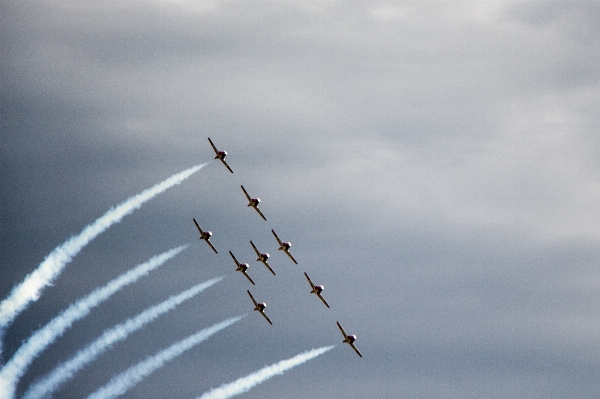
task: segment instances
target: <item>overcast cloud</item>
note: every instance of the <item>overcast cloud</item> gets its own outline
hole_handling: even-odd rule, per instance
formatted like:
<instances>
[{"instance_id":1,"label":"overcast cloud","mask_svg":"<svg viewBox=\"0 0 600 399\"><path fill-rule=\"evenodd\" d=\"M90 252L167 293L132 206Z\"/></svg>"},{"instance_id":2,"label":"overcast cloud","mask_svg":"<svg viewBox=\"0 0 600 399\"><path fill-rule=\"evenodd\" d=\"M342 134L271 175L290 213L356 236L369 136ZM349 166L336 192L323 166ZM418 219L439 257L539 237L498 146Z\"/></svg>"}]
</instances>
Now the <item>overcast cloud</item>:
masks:
<instances>
[{"instance_id":1,"label":"overcast cloud","mask_svg":"<svg viewBox=\"0 0 600 399\"><path fill-rule=\"evenodd\" d=\"M197 331L243 313L249 316L161 368L126 394L131 398L191 397L313 348L336 345L331 351L250 390L245 398L315 397L384 398L590 398L599 396L600 337L600 134L600 4L596 1L298 1L22 1L0 2L0 257L0 298L5 298L53 249L114 206L174 174L215 157L206 137L226 151L233 175L217 160L108 230L82 250L37 301L15 319L4 337L3 360L8 360L28 337L76 300L151 257L179 245L192 244L189 249L145 279L123 290L78 323L37 359L17 386L19 394L112 326L202 281L226 274L224 281L120 343L62 387L55 397L81 397L91 393L131 366ZM272 327L253 310L245 289L267 304ZM247 206L240 184L261 201L267 223ZM255 258L249 240L271 255L274 277ZM362 360L344 343L334 321L356 336ZM212 233L217 255L199 239L192 217ZM302 272L324 287L329 310L310 291ZM228 251L249 265L256 288L236 270ZM297 267L277 246L270 229L291 243Z\"/></svg>"}]
</instances>

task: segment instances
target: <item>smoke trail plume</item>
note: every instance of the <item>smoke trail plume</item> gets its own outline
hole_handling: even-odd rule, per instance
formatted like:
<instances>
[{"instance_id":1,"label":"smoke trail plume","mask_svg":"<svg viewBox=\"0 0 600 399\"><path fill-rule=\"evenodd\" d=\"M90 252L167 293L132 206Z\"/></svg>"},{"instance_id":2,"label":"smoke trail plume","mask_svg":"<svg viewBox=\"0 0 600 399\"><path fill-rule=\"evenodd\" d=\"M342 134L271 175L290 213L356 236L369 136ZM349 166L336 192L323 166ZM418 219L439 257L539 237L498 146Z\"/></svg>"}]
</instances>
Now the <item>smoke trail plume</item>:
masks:
<instances>
[{"instance_id":1,"label":"smoke trail plume","mask_svg":"<svg viewBox=\"0 0 600 399\"><path fill-rule=\"evenodd\" d=\"M75 302L35 333L19 348L11 359L0 371L0 399L14 398L15 389L19 379L25 372L27 368L38 355L57 338L61 336L74 322L86 316L95 307L125 286L133 283L179 253L188 245L175 248L156 256L132 269L113 280L103 287L96 289L91 293Z\"/></svg>"},{"instance_id":2,"label":"smoke trail plume","mask_svg":"<svg viewBox=\"0 0 600 399\"><path fill-rule=\"evenodd\" d=\"M215 284L223 279L223 277L218 277L197 285L177 295L172 296L165 301L146 310L134 317L110 329L108 329L98 338L82 350L78 351L74 357L61 364L41 380L29 387L23 398L26 399L37 399L47 397L76 374L81 369L111 347L115 343L126 339L128 335L138 330L161 315L168 312L183 302L192 298L207 288Z\"/></svg>"},{"instance_id":3,"label":"smoke trail plume","mask_svg":"<svg viewBox=\"0 0 600 399\"><path fill-rule=\"evenodd\" d=\"M169 361L180 355L208 338L212 335L238 321L245 316L238 316L224 321L202 330L180 341L137 364L131 367L124 372L112 378L109 383L99 389L90 395L87 399L103 399L114 398L123 394L136 385L146 377Z\"/></svg>"},{"instance_id":4,"label":"smoke trail plume","mask_svg":"<svg viewBox=\"0 0 600 399\"><path fill-rule=\"evenodd\" d=\"M38 299L43 288L51 283L78 252L99 235L114 224L120 222L122 218L140 207L146 202L174 185L179 184L206 165L206 163L185 170L128 199L119 205L111 209L98 219L84 228L78 235L70 238L65 242L54 249L34 271L27 276L20 284L13 288L9 296L0 303L0 336L5 328L13 321L15 317L27 307L30 302Z\"/></svg>"},{"instance_id":5,"label":"smoke trail plume","mask_svg":"<svg viewBox=\"0 0 600 399\"><path fill-rule=\"evenodd\" d=\"M259 370L247 376L227 384L223 384L221 387L210 390L197 399L226 399L246 392L255 386L265 381L278 374L282 374L286 371L326 352L332 349L335 346L327 346L302 353L290 359L284 360Z\"/></svg>"}]
</instances>

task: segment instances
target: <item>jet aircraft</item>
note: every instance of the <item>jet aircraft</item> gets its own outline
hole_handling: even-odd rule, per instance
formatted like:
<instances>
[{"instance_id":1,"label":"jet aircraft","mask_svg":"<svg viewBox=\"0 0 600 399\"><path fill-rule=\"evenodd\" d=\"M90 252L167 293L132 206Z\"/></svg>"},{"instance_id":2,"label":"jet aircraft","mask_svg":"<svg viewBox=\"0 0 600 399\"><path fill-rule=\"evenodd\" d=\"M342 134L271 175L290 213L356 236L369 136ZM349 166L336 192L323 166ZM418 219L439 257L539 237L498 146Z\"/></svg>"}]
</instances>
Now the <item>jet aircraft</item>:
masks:
<instances>
[{"instance_id":1,"label":"jet aircraft","mask_svg":"<svg viewBox=\"0 0 600 399\"><path fill-rule=\"evenodd\" d=\"M250 239L250 242L255 251L258 256L257 261L259 261L263 263L269 270L273 275L277 275L276 274L272 269L268 263L267 259L271 256L267 253L260 253L260 252L256 247Z\"/></svg>"},{"instance_id":2,"label":"jet aircraft","mask_svg":"<svg viewBox=\"0 0 600 399\"><path fill-rule=\"evenodd\" d=\"M317 295L325 305L327 308L331 308L330 307L321 294L321 293L324 289L324 286L320 285L316 286L311 280L305 271L304 275L306 276L306 277L312 289L311 292Z\"/></svg>"},{"instance_id":3,"label":"jet aircraft","mask_svg":"<svg viewBox=\"0 0 600 399\"><path fill-rule=\"evenodd\" d=\"M249 268L249 264L245 263L240 264L231 251L229 251L230 254L237 266L236 272L237 271L238 271L242 273L254 286L255 284L253 281L247 273L247 269Z\"/></svg>"},{"instance_id":4,"label":"jet aircraft","mask_svg":"<svg viewBox=\"0 0 600 399\"><path fill-rule=\"evenodd\" d=\"M297 262L289 251L289 250L291 246L291 242L282 242L274 231L275 230L271 230L276 239L280 246L278 249L284 251L296 265L297 264L299 263Z\"/></svg>"},{"instance_id":5,"label":"jet aircraft","mask_svg":"<svg viewBox=\"0 0 600 399\"><path fill-rule=\"evenodd\" d=\"M210 143L216 154L215 158L213 159L219 159L227 168L231 173L233 173L232 169L229 166L225 160L225 158L227 155L227 151L219 151L213 143L209 137L208 140Z\"/></svg>"},{"instance_id":6,"label":"jet aircraft","mask_svg":"<svg viewBox=\"0 0 600 399\"><path fill-rule=\"evenodd\" d=\"M357 354L362 358L362 356L354 344L354 342L357 338L356 335L347 335L343 328L342 327L339 322L336 322L340 330L344 337L343 343L348 343Z\"/></svg>"},{"instance_id":7,"label":"jet aircraft","mask_svg":"<svg viewBox=\"0 0 600 399\"><path fill-rule=\"evenodd\" d=\"M194 217L193 220L196 226L200 233L200 238L198 239L204 240L206 241L208 245L212 248L215 253L218 253L214 246L213 245L210 240L211 235L212 237L212 232L210 231L203 231L195 219Z\"/></svg>"},{"instance_id":8,"label":"jet aircraft","mask_svg":"<svg viewBox=\"0 0 600 399\"><path fill-rule=\"evenodd\" d=\"M250 206L254 208L265 221L267 220L258 207L259 202L260 204L260 199L258 198L251 198L247 191L245 189L242 184L242 186L241 187L247 198L249 202L247 206Z\"/></svg>"},{"instance_id":9,"label":"jet aircraft","mask_svg":"<svg viewBox=\"0 0 600 399\"><path fill-rule=\"evenodd\" d=\"M255 306L254 310L260 312L271 325L273 325L273 324L265 313L266 312L264 312L267 305L266 303L258 303L254 298L248 289L247 292L252 300Z\"/></svg>"}]
</instances>

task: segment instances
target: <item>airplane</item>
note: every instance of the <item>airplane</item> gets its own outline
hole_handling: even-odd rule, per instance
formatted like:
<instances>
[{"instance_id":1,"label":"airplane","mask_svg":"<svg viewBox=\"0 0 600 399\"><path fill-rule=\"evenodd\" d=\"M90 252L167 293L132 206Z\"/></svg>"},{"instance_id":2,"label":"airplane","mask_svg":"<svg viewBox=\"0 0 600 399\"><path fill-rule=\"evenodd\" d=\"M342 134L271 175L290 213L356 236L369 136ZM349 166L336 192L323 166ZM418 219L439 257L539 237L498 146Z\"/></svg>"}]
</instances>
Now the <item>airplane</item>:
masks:
<instances>
[{"instance_id":1,"label":"airplane","mask_svg":"<svg viewBox=\"0 0 600 399\"><path fill-rule=\"evenodd\" d=\"M253 207L266 222L266 218L258 208L258 204L260 203L260 199L258 198L251 198L249 194L247 192L242 185L241 187L245 194L249 202L248 205L249 206Z\"/></svg>"},{"instance_id":2,"label":"airplane","mask_svg":"<svg viewBox=\"0 0 600 399\"><path fill-rule=\"evenodd\" d=\"M258 249L256 247L250 239L250 242L255 251L258 256L257 261L259 261L263 263L269 270L273 275L277 275L276 274L271 268L267 261L270 256L268 253L260 253Z\"/></svg>"},{"instance_id":3,"label":"airplane","mask_svg":"<svg viewBox=\"0 0 600 399\"><path fill-rule=\"evenodd\" d=\"M237 266L237 267L236 271L239 271L246 276L249 281L254 285L256 285L247 273L247 268L248 270L249 266L247 263L240 264L230 250L229 252L231 256L235 262Z\"/></svg>"},{"instance_id":4,"label":"airplane","mask_svg":"<svg viewBox=\"0 0 600 399\"><path fill-rule=\"evenodd\" d=\"M278 242L280 246L278 249L284 251L291 259L295 264L299 264L297 262L289 251L289 250L291 246L291 242L282 242L274 231L275 230L271 230L273 234Z\"/></svg>"},{"instance_id":5,"label":"airplane","mask_svg":"<svg viewBox=\"0 0 600 399\"><path fill-rule=\"evenodd\" d=\"M347 335L343 328L342 327L339 322L336 322L338 326L344 337L343 343L348 343L353 349L361 358L363 357L356 347L355 348L354 342L357 338L356 335Z\"/></svg>"},{"instance_id":6,"label":"airplane","mask_svg":"<svg viewBox=\"0 0 600 399\"><path fill-rule=\"evenodd\" d=\"M273 325L273 324L268 317L264 312L265 309L267 305L266 303L258 303L254 298L248 289L247 292L252 300L255 306L254 310L260 312L271 325Z\"/></svg>"},{"instance_id":7,"label":"airplane","mask_svg":"<svg viewBox=\"0 0 600 399\"><path fill-rule=\"evenodd\" d=\"M206 241L208 245L212 248L215 253L218 253L214 246L213 245L210 240L211 235L212 237L212 232L210 231L203 231L195 219L194 217L193 220L196 226L200 233L200 238L198 239L204 240Z\"/></svg>"},{"instance_id":8,"label":"airplane","mask_svg":"<svg viewBox=\"0 0 600 399\"><path fill-rule=\"evenodd\" d=\"M225 160L225 158L227 155L227 151L219 151L213 143L209 137L208 140L213 148L216 154L215 158L213 159L219 159L227 168L231 173L233 173L232 169L229 166Z\"/></svg>"},{"instance_id":9,"label":"airplane","mask_svg":"<svg viewBox=\"0 0 600 399\"><path fill-rule=\"evenodd\" d=\"M312 288L311 294L312 293L313 293L317 295L325 305L327 308L331 308L322 296L321 293L324 289L324 286L320 285L316 286L314 284L309 277L305 271L305 275Z\"/></svg>"}]
</instances>

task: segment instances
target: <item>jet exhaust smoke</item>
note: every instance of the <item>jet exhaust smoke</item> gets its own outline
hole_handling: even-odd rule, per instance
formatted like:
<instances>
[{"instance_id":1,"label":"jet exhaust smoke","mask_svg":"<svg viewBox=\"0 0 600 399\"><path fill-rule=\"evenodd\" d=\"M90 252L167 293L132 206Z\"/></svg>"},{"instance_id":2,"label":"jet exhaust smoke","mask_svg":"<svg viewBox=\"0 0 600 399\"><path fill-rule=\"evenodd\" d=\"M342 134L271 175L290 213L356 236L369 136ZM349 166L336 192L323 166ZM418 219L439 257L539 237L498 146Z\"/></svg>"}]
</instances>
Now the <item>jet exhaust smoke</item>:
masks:
<instances>
[{"instance_id":1,"label":"jet exhaust smoke","mask_svg":"<svg viewBox=\"0 0 600 399\"><path fill-rule=\"evenodd\" d=\"M115 343L126 339L128 335L140 329L161 315L170 311L183 302L193 297L223 279L223 277L217 277L193 287L169 298L165 301L146 310L134 317L112 328L105 330L101 336L83 349L79 351L70 359L64 362L54 369L51 373L44 377L29 388L23 397L25 399L37 399L47 397L75 375L81 369L111 347Z\"/></svg>"},{"instance_id":2,"label":"jet exhaust smoke","mask_svg":"<svg viewBox=\"0 0 600 399\"><path fill-rule=\"evenodd\" d=\"M37 331L18 349L14 355L0 371L0 399L8 399L14 397L16 386L20 377L24 374L31 362L49 345L66 331L74 322L83 318L95 307L125 286L133 283L143 276L147 274L178 254L188 246L186 245L175 248L156 256L128 271L110 282L103 287L95 289L92 293L76 301L63 311L46 325Z\"/></svg>"},{"instance_id":3,"label":"jet exhaust smoke","mask_svg":"<svg viewBox=\"0 0 600 399\"><path fill-rule=\"evenodd\" d=\"M294 357L263 368L245 377L239 379L230 383L224 384L221 387L213 389L201 395L198 399L226 399L246 392L255 386L267 380L276 375L281 374L288 370L322 354L334 348L334 346L327 346L302 353Z\"/></svg>"},{"instance_id":4,"label":"jet exhaust smoke","mask_svg":"<svg viewBox=\"0 0 600 399\"><path fill-rule=\"evenodd\" d=\"M130 198L108 211L94 222L85 227L79 234L70 238L65 242L54 249L34 271L27 276L20 284L13 288L9 296L0 303L0 338L4 329L13 321L15 317L27 307L30 302L38 299L43 288L52 283L68 262L91 241L114 224L120 222L122 218L140 207L146 202L169 188L182 182L207 164L205 163L188 169L176 174L148 189Z\"/></svg>"},{"instance_id":5,"label":"jet exhaust smoke","mask_svg":"<svg viewBox=\"0 0 600 399\"><path fill-rule=\"evenodd\" d=\"M169 361L180 355L208 338L212 335L238 321L246 316L238 316L224 321L202 330L180 341L137 364L131 367L124 372L114 377L104 386L100 388L90 395L87 399L103 399L114 398L123 394L136 385L146 377Z\"/></svg>"}]
</instances>

